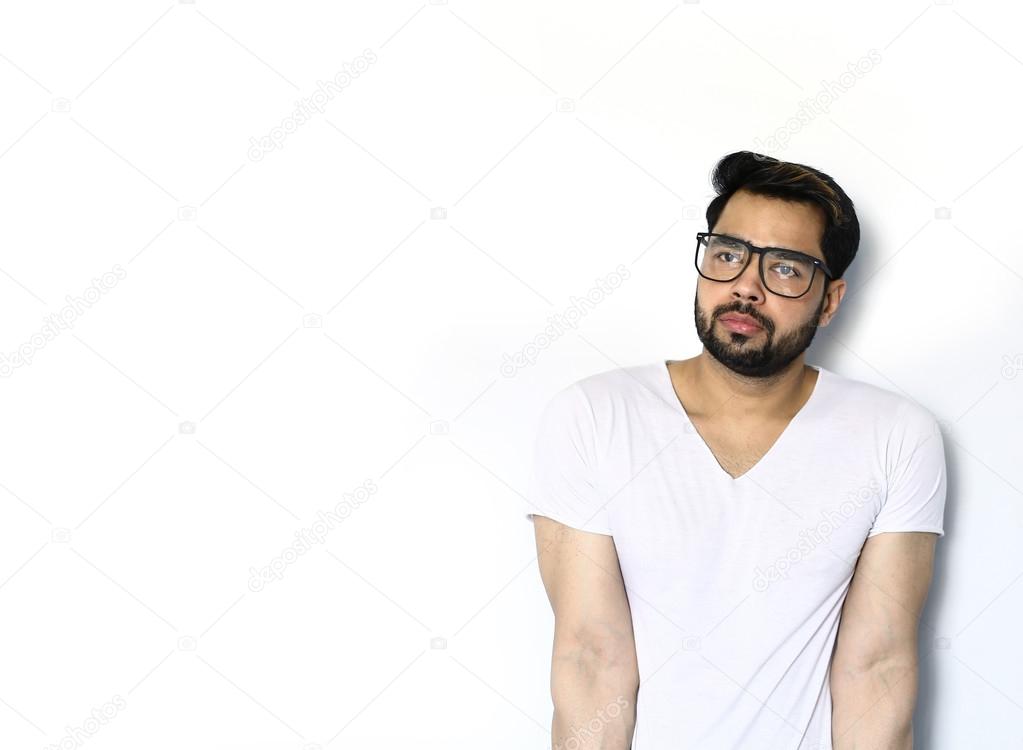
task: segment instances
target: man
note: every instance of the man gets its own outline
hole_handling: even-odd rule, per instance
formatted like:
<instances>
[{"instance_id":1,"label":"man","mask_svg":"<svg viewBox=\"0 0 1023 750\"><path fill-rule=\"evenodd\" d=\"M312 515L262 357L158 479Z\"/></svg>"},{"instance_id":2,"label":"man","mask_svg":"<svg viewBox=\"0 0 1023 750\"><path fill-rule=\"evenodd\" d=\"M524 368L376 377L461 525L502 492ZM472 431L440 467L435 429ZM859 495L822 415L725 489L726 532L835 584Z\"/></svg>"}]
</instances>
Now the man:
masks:
<instances>
[{"instance_id":1,"label":"man","mask_svg":"<svg viewBox=\"0 0 1023 750\"><path fill-rule=\"evenodd\" d=\"M831 323L847 288L841 277L855 256L860 232L852 201L831 177L811 167L741 151L721 159L712 177L717 194L707 210L708 233L697 234L695 324L704 349L691 359L619 368L584 378L562 389L548 402L541 417L530 498L540 572L555 615L551 681L554 747L569 750L736 750L912 749L912 718L917 692L917 627L931 580L935 542L943 533L946 478L942 437L931 413L908 398L803 361L817 328Z\"/></svg>"}]
</instances>

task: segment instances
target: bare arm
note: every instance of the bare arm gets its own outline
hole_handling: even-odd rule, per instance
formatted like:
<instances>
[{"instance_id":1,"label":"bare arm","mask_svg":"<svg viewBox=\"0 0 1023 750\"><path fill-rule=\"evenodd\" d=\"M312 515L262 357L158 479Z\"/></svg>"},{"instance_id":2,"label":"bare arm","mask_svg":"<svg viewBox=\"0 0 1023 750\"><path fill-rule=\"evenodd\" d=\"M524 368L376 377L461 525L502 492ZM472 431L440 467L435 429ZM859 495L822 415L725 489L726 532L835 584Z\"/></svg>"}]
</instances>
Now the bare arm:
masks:
<instances>
[{"instance_id":1,"label":"bare arm","mask_svg":"<svg viewBox=\"0 0 1023 750\"><path fill-rule=\"evenodd\" d=\"M631 746L635 722L635 705L639 681L631 614L612 536L580 531L543 516L535 515L534 522L540 573L555 616L555 626L551 673L551 690L554 706L552 741L554 749L569 748L580 750L628 750Z\"/></svg>"},{"instance_id":2,"label":"bare arm","mask_svg":"<svg viewBox=\"0 0 1023 750\"><path fill-rule=\"evenodd\" d=\"M931 583L936 534L927 532L886 532L868 538L863 546L843 609L832 666L830 682L833 701L833 747L837 750L913 750L912 718L917 696L918 680L918 623Z\"/></svg>"}]
</instances>

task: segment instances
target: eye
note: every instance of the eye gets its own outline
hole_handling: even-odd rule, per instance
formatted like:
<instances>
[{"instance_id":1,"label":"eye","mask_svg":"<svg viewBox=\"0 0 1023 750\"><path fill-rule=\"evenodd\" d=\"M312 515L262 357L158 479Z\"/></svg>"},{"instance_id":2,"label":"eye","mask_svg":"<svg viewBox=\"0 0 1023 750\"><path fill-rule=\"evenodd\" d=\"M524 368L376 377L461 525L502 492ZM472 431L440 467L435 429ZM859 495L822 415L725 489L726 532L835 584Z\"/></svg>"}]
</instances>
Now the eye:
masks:
<instances>
[{"instance_id":1,"label":"eye","mask_svg":"<svg viewBox=\"0 0 1023 750\"><path fill-rule=\"evenodd\" d=\"M800 278L802 275L794 266L786 264L777 264L771 268L772 270L787 278Z\"/></svg>"}]
</instances>

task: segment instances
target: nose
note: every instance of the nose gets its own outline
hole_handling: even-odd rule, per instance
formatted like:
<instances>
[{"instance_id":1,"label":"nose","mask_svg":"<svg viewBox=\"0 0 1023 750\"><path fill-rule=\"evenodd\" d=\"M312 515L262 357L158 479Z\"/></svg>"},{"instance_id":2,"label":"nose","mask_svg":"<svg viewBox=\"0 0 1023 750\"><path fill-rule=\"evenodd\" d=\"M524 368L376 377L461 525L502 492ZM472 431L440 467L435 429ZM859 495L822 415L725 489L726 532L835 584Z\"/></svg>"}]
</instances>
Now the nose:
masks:
<instances>
[{"instance_id":1,"label":"nose","mask_svg":"<svg viewBox=\"0 0 1023 750\"><path fill-rule=\"evenodd\" d=\"M744 299L753 302L760 302L766 299L766 291L763 286L759 273L759 254L754 253L743 272L733 281L731 293L733 298Z\"/></svg>"}]
</instances>

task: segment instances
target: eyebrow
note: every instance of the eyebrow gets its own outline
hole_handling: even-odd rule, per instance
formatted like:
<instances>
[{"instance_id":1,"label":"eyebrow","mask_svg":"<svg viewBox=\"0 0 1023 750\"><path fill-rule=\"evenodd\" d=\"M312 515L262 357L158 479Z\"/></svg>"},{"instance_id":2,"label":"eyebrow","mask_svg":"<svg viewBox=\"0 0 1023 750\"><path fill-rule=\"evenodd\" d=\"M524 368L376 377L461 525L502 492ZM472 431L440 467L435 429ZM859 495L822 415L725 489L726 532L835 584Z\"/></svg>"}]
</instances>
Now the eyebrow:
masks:
<instances>
[{"instance_id":1,"label":"eyebrow","mask_svg":"<svg viewBox=\"0 0 1023 750\"><path fill-rule=\"evenodd\" d=\"M824 260L806 251L792 249L778 246L768 245L766 249L774 249L783 251L801 256L807 256L819 260ZM756 245L756 243L738 235L722 232L721 234L747 242L752 245Z\"/></svg>"}]
</instances>

